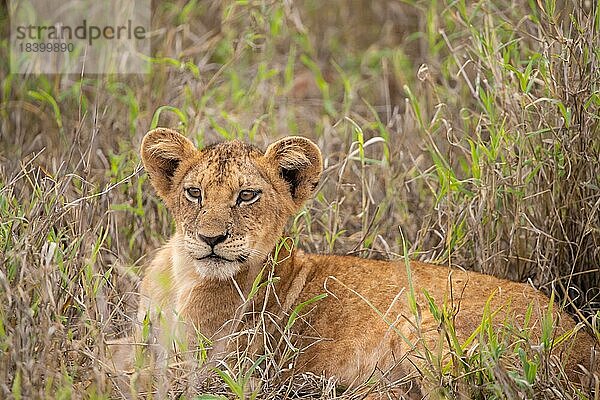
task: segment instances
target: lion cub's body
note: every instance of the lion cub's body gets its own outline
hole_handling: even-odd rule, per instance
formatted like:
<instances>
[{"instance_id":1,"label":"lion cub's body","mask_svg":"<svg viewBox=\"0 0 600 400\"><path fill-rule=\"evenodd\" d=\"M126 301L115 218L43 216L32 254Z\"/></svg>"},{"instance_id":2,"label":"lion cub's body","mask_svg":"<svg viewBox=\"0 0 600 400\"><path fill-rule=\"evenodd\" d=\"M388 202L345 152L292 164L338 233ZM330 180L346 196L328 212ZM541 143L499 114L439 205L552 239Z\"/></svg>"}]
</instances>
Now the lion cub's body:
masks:
<instances>
[{"instance_id":1,"label":"lion cub's body","mask_svg":"<svg viewBox=\"0 0 600 400\"><path fill-rule=\"evenodd\" d=\"M459 340L464 343L481 323L486 301L491 298L490 311L497 312L492 320L499 327L505 320L515 324L515 329L523 327L526 311L530 305L533 311L530 325L532 338L539 340L540 324L548 308L548 298L530 286L485 275L413 261L410 265L413 285L421 315L419 333L416 318L408 307L409 284L405 263L368 260L352 257L311 255L298 251L276 266L276 275L280 278L275 286L282 304L275 305L289 314L296 305L310 300L323 293L329 294L306 309L305 323L296 323L296 334L305 337L308 347L302 351L297 362L297 370L337 377L344 385L364 382L372 375L380 375L392 370L396 379L408 374L417 375L412 364L421 365L422 339L428 339L428 349L434 351L440 336L440 324L431 314L423 290L432 295L437 305L452 304L457 312L454 321ZM233 320L243 303L238 288L247 295L252 285L255 274L242 274L237 277L237 282L212 280L178 287L167 292L151 278L158 275L171 275L174 283L178 281L174 276L170 253L176 247L168 245L158 254L142 285L142 293L163 307L174 306L178 314L199 328L204 335L216 340L231 333ZM590 350L594 345L593 339L584 332L579 332L576 337L560 347L567 372L572 374L580 363L589 369ZM559 326L554 333L558 336L576 327L574 321L566 314L555 311L554 316ZM149 308L146 302L140 309L140 319ZM409 342L415 345L417 349L411 349Z\"/></svg>"},{"instance_id":2,"label":"lion cub's body","mask_svg":"<svg viewBox=\"0 0 600 400\"><path fill-rule=\"evenodd\" d=\"M312 142L302 138L287 138L270 146L265 153L239 142L231 142L200 150L172 130L159 129L148 133L142 146L142 157L155 187L175 217L177 230L171 241L157 253L142 282L139 320L158 311L180 321L193 329L214 340L216 348L243 324L243 315L249 311L248 297L266 263L270 259L275 277L273 300L265 301L268 313L285 318L301 303L310 302L301 312L301 317L291 327L300 347L305 347L296 361L295 370L335 376L345 385L364 382L372 375L387 375L391 380L416 375L416 369L426 364L422 357L424 345L431 350L447 345L440 322L433 317L425 292L440 306L452 307L455 314L453 321L460 343L466 341L481 323L487 300L495 325L512 324L515 330L523 327L527 310L531 306L530 333L534 340L540 336L540 323L548 307L548 298L529 286L484 275L411 261L409 269L404 262L383 262L350 257L309 255L299 251L281 251L273 262L274 249L288 217L292 216L314 190L322 169L320 152ZM579 332L553 353L563 357L567 371L574 376L579 363L590 369L589 356L595 341L587 333ZM573 320L563 312L555 312L559 335L575 327ZM407 274L412 273L412 289L417 301L416 311L410 309L411 282ZM325 293L327 297L310 304L311 299ZM257 303L265 300L260 293L251 300Z\"/></svg>"}]
</instances>

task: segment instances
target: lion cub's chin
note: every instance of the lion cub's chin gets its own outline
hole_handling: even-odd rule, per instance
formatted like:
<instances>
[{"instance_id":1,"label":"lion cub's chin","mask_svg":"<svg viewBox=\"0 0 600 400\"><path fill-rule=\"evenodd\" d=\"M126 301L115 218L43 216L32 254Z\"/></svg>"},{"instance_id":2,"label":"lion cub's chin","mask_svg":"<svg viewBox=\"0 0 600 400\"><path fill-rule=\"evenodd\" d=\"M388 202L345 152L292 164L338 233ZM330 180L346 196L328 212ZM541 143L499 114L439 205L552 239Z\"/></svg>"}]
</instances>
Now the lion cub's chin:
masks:
<instances>
[{"instance_id":1,"label":"lion cub's chin","mask_svg":"<svg viewBox=\"0 0 600 400\"><path fill-rule=\"evenodd\" d=\"M211 257L198 260L189 255L184 255L176 251L173 257L173 261L174 267L180 270L186 270L192 267L198 278L202 280L206 279L217 280L228 280L240 272L242 268L243 264L237 261L229 261L224 259Z\"/></svg>"},{"instance_id":2,"label":"lion cub's chin","mask_svg":"<svg viewBox=\"0 0 600 400\"><path fill-rule=\"evenodd\" d=\"M217 259L209 258L211 259L195 260L196 271L201 279L211 279L226 280L231 278L237 274L240 270L241 264L236 261L229 261L222 259Z\"/></svg>"}]
</instances>

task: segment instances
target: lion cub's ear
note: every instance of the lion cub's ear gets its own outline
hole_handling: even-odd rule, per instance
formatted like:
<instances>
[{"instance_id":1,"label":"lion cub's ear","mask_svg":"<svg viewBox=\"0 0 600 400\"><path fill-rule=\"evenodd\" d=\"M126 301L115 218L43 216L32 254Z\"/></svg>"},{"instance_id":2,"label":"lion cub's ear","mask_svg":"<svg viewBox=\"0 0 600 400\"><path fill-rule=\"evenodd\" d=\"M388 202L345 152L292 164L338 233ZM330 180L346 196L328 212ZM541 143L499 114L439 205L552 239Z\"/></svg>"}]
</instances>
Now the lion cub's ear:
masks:
<instances>
[{"instance_id":1,"label":"lion cub's ear","mask_svg":"<svg viewBox=\"0 0 600 400\"><path fill-rule=\"evenodd\" d=\"M192 157L196 154L197 150L194 144L187 138L175 131L167 128L157 128L148 132L143 139L141 147L141 153L142 161L146 170L149 174L151 182L160 196L165 198L171 189L172 179L181 161Z\"/></svg>"},{"instance_id":2,"label":"lion cub's ear","mask_svg":"<svg viewBox=\"0 0 600 400\"><path fill-rule=\"evenodd\" d=\"M271 162L275 163L281 177L288 183L291 195L294 202L298 207L312 195L319 181L323 166L320 149L311 141L303 137L293 136L284 138L270 145L265 152L265 158Z\"/></svg>"}]
</instances>

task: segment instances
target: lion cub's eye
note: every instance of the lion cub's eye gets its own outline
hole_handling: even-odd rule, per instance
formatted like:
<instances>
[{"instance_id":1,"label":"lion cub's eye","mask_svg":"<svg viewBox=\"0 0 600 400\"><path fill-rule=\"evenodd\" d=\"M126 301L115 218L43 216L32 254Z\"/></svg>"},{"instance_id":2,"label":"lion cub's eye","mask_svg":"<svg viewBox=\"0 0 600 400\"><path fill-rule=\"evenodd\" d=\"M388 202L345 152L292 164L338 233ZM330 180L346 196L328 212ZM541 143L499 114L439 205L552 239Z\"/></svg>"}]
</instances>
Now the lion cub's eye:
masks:
<instances>
[{"instance_id":1,"label":"lion cub's eye","mask_svg":"<svg viewBox=\"0 0 600 400\"><path fill-rule=\"evenodd\" d=\"M261 192L257 190L241 190L238 196L237 203L238 205L242 203L250 204L256 201L257 201L260 196Z\"/></svg>"},{"instance_id":2,"label":"lion cub's eye","mask_svg":"<svg viewBox=\"0 0 600 400\"><path fill-rule=\"evenodd\" d=\"M200 203L202 199L202 193L200 189L195 187L191 187L186 189L185 190L185 195L188 200L193 202L197 202Z\"/></svg>"}]
</instances>

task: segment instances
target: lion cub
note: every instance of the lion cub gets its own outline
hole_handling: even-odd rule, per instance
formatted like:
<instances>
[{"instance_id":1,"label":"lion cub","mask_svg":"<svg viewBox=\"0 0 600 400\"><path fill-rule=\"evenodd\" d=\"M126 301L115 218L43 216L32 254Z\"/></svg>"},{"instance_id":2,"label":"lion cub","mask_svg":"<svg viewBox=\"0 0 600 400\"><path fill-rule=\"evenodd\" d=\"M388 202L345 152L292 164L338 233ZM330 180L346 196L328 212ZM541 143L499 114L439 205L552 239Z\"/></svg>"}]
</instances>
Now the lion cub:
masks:
<instances>
[{"instance_id":1,"label":"lion cub","mask_svg":"<svg viewBox=\"0 0 600 400\"><path fill-rule=\"evenodd\" d=\"M459 342L464 344L481 323L488 302L489 316L499 328L509 321L513 333L525 328L528 308L534 310L526 327L534 343L540 338L541 323L550 301L530 286L476 273L417 262L383 262L352 257L315 255L277 247L287 221L315 191L323 168L320 148L304 137L286 137L272 144L264 151L239 141L232 141L198 149L189 140L173 130L158 128L147 133L141 147L142 160L153 186L175 219L176 233L158 252L149 267L141 284L142 301L139 310L138 320L163 318L172 332L161 332L170 340L181 333L181 320L184 336L192 340L200 333L214 344L214 352L225 351L225 339L241 329L244 314L252 308L247 306L250 292L257 289L256 279L270 261L276 279L273 283L275 298L267 301L255 294L252 301L262 300L272 315L288 316L297 305L307 302L297 322L289 326L297 340L306 342L295 363L294 370L336 377L342 385L361 384L375 375L393 379L418 376L427 365L425 349L441 355L449 352L443 324L453 323ZM579 364L590 371L590 355L596 340L583 331L576 332L554 350L572 379L580 372ZM563 312L553 312L558 335L576 329L574 321ZM454 320L443 322L430 311L432 298L439 307L443 304L453 308Z\"/></svg>"}]
</instances>

